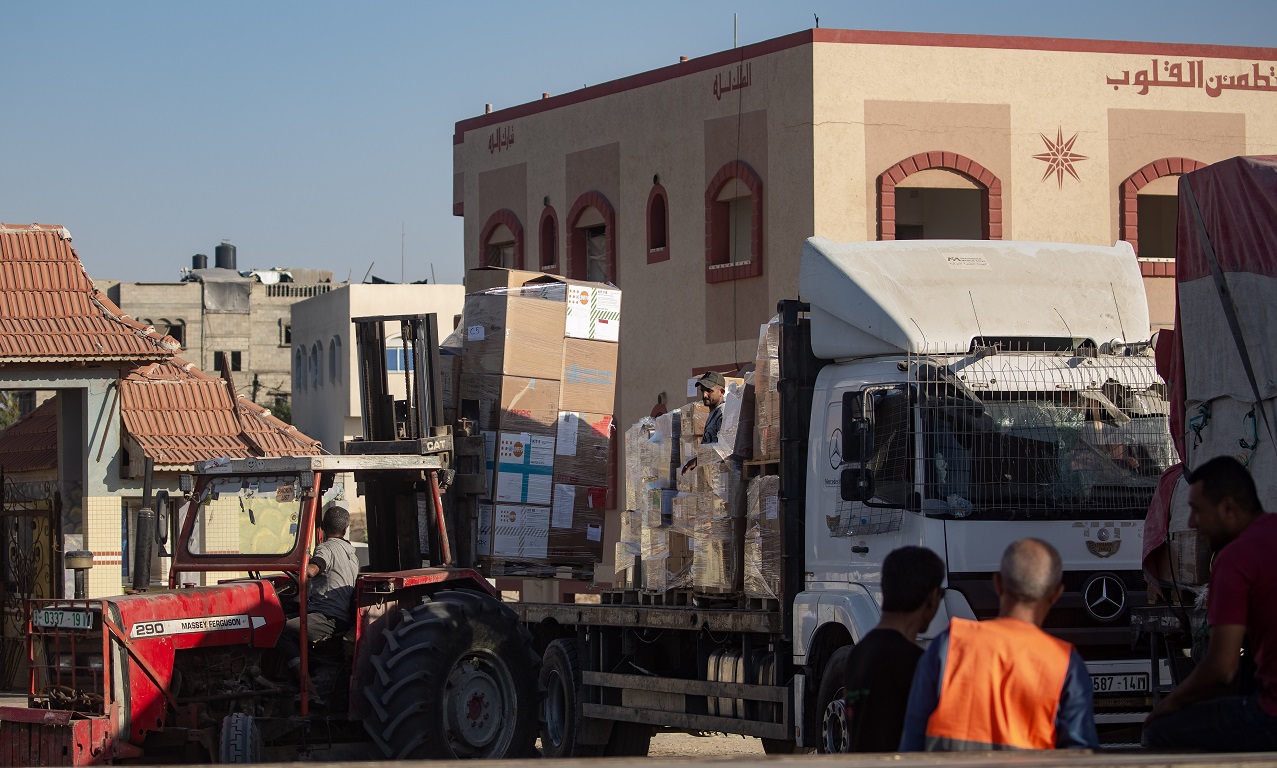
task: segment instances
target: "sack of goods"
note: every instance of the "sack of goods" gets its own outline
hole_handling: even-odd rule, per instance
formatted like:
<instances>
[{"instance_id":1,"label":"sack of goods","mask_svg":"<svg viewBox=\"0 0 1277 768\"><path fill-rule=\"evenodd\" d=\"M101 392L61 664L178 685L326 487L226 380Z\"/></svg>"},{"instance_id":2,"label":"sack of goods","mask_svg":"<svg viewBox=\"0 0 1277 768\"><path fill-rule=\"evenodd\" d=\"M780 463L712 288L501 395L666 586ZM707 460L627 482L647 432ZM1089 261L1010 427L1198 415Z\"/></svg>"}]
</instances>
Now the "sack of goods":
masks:
<instances>
[{"instance_id":1,"label":"sack of goods","mask_svg":"<svg viewBox=\"0 0 1277 768\"><path fill-rule=\"evenodd\" d=\"M614 426L614 407L620 319L620 291L609 285L580 282L541 273L495 268L470 269L463 315L445 370L456 374L451 403L445 401L445 412L476 420L485 442L487 496L478 506L478 552L480 569L488 576L509 575L587 577L603 558L603 533Z\"/></svg>"}]
</instances>

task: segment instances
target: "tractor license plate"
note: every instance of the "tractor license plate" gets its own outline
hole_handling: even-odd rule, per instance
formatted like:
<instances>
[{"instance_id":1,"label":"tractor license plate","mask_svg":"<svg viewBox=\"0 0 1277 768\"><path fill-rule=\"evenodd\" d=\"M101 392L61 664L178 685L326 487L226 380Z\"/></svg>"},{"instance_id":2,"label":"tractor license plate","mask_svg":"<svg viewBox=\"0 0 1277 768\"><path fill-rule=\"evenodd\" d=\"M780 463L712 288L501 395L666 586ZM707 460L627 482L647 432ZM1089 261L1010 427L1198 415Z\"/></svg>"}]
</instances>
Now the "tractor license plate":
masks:
<instances>
[{"instance_id":1,"label":"tractor license plate","mask_svg":"<svg viewBox=\"0 0 1277 768\"><path fill-rule=\"evenodd\" d=\"M51 610L37 610L32 617L32 622L35 626L45 628L90 629L93 625L93 614L88 612L50 609Z\"/></svg>"},{"instance_id":2,"label":"tractor license plate","mask_svg":"<svg viewBox=\"0 0 1277 768\"><path fill-rule=\"evenodd\" d=\"M1116 693L1149 692L1149 673L1133 673L1131 674L1108 674L1092 675L1093 693Z\"/></svg>"}]
</instances>

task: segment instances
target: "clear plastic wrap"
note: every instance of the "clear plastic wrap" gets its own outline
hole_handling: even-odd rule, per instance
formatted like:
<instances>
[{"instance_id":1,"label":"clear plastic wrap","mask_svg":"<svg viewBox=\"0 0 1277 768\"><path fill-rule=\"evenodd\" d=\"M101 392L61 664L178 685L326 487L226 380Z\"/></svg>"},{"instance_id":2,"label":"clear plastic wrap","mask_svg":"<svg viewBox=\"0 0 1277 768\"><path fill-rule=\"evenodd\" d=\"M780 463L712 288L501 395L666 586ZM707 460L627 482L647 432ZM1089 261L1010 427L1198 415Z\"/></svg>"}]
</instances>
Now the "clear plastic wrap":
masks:
<instances>
[{"instance_id":1,"label":"clear plastic wrap","mask_svg":"<svg viewBox=\"0 0 1277 768\"><path fill-rule=\"evenodd\" d=\"M739 564L741 560L738 532L742 522L738 502L740 494L740 468L738 463L722 456L718 445L704 445L698 453L696 474L699 491L696 517L693 523L695 550L693 561L693 585L698 592L714 594L734 594L739 592Z\"/></svg>"},{"instance_id":2,"label":"clear plastic wrap","mask_svg":"<svg viewBox=\"0 0 1277 768\"><path fill-rule=\"evenodd\" d=\"M779 476L765 475L750 480L747 490L746 528L744 537L743 578L745 594L750 597L775 599L779 597L781 568L781 534L779 522Z\"/></svg>"},{"instance_id":3,"label":"clear plastic wrap","mask_svg":"<svg viewBox=\"0 0 1277 768\"><path fill-rule=\"evenodd\" d=\"M689 587L692 579L692 543L690 538L668 528L644 527L641 533L642 571L642 588L649 592L663 592Z\"/></svg>"},{"instance_id":4,"label":"clear plastic wrap","mask_svg":"<svg viewBox=\"0 0 1277 768\"><path fill-rule=\"evenodd\" d=\"M780 415L778 387L779 377L779 339L780 327L779 316L775 316L765 325L761 326L755 365L754 393L755 397L754 446L754 459L772 461L779 460L779 433Z\"/></svg>"}]
</instances>

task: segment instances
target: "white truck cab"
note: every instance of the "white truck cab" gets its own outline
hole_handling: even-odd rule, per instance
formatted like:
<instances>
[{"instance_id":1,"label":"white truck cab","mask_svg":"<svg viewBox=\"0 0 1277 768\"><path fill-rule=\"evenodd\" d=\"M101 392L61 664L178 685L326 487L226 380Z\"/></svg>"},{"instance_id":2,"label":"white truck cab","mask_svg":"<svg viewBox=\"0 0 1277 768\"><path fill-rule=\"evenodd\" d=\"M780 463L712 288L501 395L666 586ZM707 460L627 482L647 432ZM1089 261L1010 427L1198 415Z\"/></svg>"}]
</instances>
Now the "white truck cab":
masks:
<instances>
[{"instance_id":1,"label":"white truck cab","mask_svg":"<svg viewBox=\"0 0 1277 768\"><path fill-rule=\"evenodd\" d=\"M1137 723L1152 701L1147 658L1131 648L1129 609L1147 603L1141 565L1144 515L1161 474L1173 460L1164 386L1155 371L1144 288L1134 253L1124 241L1110 247L991 241L909 241L842 244L814 237L805 243L800 276L800 299L809 305L811 353L826 362L814 382L807 447L804 586L793 605L794 663L809 668L834 645L854 643L878 621L882 558L901 545L925 545L941 556L947 567L945 600L923 641L943 631L950 617L992 619L998 608L990 580L1008 543L1034 536L1054 544L1063 557L1065 590L1044 628L1078 647L1093 676L1098 723ZM805 701L823 713L825 729L841 703L810 691ZM835 670L811 670L824 680Z\"/></svg>"}]
</instances>

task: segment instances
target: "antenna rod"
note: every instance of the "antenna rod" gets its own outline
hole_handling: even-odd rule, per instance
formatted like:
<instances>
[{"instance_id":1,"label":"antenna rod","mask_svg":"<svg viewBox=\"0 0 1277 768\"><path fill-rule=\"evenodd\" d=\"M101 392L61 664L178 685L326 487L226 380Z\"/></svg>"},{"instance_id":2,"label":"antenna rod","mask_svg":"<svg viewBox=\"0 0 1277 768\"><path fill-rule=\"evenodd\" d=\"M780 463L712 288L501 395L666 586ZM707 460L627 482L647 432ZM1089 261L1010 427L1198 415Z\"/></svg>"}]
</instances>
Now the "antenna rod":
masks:
<instances>
[{"instance_id":1,"label":"antenna rod","mask_svg":"<svg viewBox=\"0 0 1277 768\"><path fill-rule=\"evenodd\" d=\"M400 282L403 283L405 274L404 267L404 248L405 236L404 221L401 219L401 278Z\"/></svg>"},{"instance_id":2,"label":"antenna rod","mask_svg":"<svg viewBox=\"0 0 1277 768\"><path fill-rule=\"evenodd\" d=\"M734 12L733 17L733 48L738 48L738 14Z\"/></svg>"}]
</instances>

